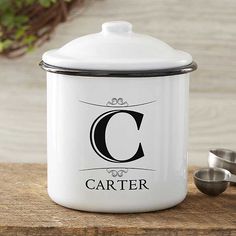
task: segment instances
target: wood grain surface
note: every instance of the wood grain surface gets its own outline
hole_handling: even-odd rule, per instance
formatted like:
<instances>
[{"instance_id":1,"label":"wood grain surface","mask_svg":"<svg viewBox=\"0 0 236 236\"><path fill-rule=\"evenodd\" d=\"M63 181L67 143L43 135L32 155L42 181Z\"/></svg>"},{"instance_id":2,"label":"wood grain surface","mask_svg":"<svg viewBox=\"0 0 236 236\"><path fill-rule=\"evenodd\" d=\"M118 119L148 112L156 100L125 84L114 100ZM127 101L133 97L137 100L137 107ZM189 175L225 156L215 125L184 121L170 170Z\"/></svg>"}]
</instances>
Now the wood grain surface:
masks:
<instances>
[{"instance_id":1,"label":"wood grain surface","mask_svg":"<svg viewBox=\"0 0 236 236\"><path fill-rule=\"evenodd\" d=\"M193 73L190 85L191 89L190 114L189 163L193 165L206 165L207 151L211 148L223 147L232 149L236 149L236 50L236 1L232 0L145 0L87 0L83 9L75 9L72 19L57 28L50 41L46 43L40 48L19 59L11 60L0 58L0 162L46 162L46 92L45 73L37 66L44 51L61 46L74 38L93 32L99 31L102 23L111 20L127 20L133 23L135 31L152 35L161 39L176 48L187 51L192 54L194 59L199 64L199 69Z\"/></svg>"},{"instance_id":2,"label":"wood grain surface","mask_svg":"<svg viewBox=\"0 0 236 236\"><path fill-rule=\"evenodd\" d=\"M4 236L15 235L26 236L50 235L48 236L75 235L92 236L99 235L108 236L129 235L211 235L236 235L236 187L232 186L227 189L225 193L217 197L209 197L199 192L195 187L192 180L192 173L194 168L190 168L189 175L189 192L185 200L177 206L171 209L148 213L130 214L113 214L91 213L72 210L63 207L56 204L49 199L46 190L46 166L41 164L0 164L0 171L1 175L0 182L0 235Z\"/></svg>"}]
</instances>

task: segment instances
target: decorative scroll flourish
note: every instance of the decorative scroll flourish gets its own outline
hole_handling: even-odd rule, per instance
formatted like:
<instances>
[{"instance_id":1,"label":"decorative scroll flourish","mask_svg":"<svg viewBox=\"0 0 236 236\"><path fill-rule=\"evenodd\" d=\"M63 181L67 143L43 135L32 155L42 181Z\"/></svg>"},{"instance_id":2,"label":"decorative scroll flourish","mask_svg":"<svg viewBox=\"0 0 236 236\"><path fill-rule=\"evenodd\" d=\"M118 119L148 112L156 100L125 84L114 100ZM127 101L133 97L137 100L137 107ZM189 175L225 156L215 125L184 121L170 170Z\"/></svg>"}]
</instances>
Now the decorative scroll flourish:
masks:
<instances>
[{"instance_id":1,"label":"decorative scroll flourish","mask_svg":"<svg viewBox=\"0 0 236 236\"><path fill-rule=\"evenodd\" d=\"M150 101L142 103L136 104L128 104L128 103L126 100L125 102L123 98L112 98L111 100L104 104L102 104L92 103L87 101L79 100L79 102L89 105L100 107L116 108L129 107L135 107L151 104L155 102L157 102L157 100Z\"/></svg>"},{"instance_id":2,"label":"decorative scroll flourish","mask_svg":"<svg viewBox=\"0 0 236 236\"><path fill-rule=\"evenodd\" d=\"M129 106L129 105L126 101L125 102L123 98L113 98L105 104L107 105L105 106L115 106L113 107L118 106Z\"/></svg>"},{"instance_id":3,"label":"decorative scroll flourish","mask_svg":"<svg viewBox=\"0 0 236 236\"><path fill-rule=\"evenodd\" d=\"M114 177L122 177L123 175L124 174L128 172L128 169L122 169L118 170L114 169L107 169L107 172L113 176Z\"/></svg>"}]
</instances>

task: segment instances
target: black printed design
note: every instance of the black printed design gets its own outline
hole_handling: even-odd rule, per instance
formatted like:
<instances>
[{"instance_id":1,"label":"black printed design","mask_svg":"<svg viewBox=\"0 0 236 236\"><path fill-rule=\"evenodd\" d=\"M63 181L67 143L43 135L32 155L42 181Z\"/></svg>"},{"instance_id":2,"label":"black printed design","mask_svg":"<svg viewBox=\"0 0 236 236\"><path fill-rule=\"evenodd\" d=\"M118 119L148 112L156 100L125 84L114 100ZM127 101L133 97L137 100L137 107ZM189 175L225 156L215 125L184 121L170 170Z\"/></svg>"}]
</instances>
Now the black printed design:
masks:
<instances>
[{"instance_id":1,"label":"black printed design","mask_svg":"<svg viewBox=\"0 0 236 236\"><path fill-rule=\"evenodd\" d=\"M125 163L137 160L144 156L144 154L141 143L139 143L138 148L135 154L131 157L127 157L126 159L120 160L117 159L110 154L107 148L105 137L106 130L109 120L115 115L120 113L124 113L128 114L133 117L136 123L138 131L140 129L141 123L144 115L141 113L135 111L127 110L113 110L104 113L98 117L96 118L91 127L90 134L90 140L93 150L103 159L110 162L117 163Z\"/></svg>"}]
</instances>

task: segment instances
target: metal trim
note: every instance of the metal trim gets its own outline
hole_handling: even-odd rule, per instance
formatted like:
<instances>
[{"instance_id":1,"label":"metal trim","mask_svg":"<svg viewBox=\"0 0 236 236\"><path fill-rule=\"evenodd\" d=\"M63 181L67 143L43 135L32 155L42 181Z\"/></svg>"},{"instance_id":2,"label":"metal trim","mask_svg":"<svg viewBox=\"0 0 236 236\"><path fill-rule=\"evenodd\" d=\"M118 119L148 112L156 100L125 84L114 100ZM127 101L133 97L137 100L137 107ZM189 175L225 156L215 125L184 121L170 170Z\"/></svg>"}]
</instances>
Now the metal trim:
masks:
<instances>
[{"instance_id":1,"label":"metal trim","mask_svg":"<svg viewBox=\"0 0 236 236\"><path fill-rule=\"evenodd\" d=\"M72 69L54 66L48 64L42 61L39 64L41 68L49 72L54 73L67 75L78 76L102 77L150 77L169 76L182 74L189 73L197 69L197 64L194 62L188 65L180 67L174 68L165 69L143 70L118 71L112 70L96 70L76 69Z\"/></svg>"}]
</instances>

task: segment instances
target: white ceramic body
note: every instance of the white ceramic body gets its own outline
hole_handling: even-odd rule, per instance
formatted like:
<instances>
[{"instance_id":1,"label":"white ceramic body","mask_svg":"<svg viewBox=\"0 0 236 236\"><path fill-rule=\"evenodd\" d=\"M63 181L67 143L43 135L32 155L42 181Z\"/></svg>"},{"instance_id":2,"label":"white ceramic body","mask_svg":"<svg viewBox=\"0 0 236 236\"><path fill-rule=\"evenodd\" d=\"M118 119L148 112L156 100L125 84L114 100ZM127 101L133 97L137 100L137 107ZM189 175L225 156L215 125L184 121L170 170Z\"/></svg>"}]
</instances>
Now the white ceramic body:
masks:
<instances>
[{"instance_id":1,"label":"white ceramic body","mask_svg":"<svg viewBox=\"0 0 236 236\"><path fill-rule=\"evenodd\" d=\"M185 74L166 77L144 78L119 78L85 77L62 75L47 72L47 89L48 169L48 193L52 200L63 206L84 211L123 213L124 212L142 212L158 210L172 207L184 200L187 192L187 145L189 74ZM142 151L133 160L129 161L141 146ZM104 154L104 142L110 156ZM119 100L120 104L116 104L118 98L123 98Z\"/></svg>"}]
</instances>

